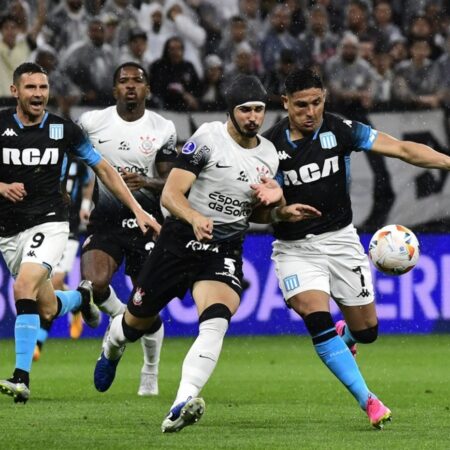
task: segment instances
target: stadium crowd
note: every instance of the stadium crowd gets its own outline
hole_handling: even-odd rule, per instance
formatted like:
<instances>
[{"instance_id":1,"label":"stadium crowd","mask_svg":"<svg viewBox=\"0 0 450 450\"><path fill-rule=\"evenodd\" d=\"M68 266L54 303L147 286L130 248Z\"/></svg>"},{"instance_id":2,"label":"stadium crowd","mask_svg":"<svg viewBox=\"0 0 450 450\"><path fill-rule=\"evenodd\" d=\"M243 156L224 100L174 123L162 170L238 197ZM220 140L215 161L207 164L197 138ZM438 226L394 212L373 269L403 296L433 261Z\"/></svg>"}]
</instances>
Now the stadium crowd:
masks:
<instances>
[{"instance_id":1,"label":"stadium crowd","mask_svg":"<svg viewBox=\"0 0 450 450\"><path fill-rule=\"evenodd\" d=\"M448 3L443 0L277 0L89 0L0 0L2 15L0 19L0 96L2 104L13 104L9 88L14 68L23 61L36 61L49 72L52 89L51 100L62 115L69 116L73 105L113 105L111 90L113 69L125 61L134 61L149 69L152 93L150 106L160 109L183 111L204 111L225 110L223 92L237 74L256 75L262 80L270 95L269 108L281 108L280 97L286 75L294 68L312 67L323 75L329 94L329 107L344 114L348 111L358 115L381 109L450 108L450 14Z\"/></svg>"}]
</instances>

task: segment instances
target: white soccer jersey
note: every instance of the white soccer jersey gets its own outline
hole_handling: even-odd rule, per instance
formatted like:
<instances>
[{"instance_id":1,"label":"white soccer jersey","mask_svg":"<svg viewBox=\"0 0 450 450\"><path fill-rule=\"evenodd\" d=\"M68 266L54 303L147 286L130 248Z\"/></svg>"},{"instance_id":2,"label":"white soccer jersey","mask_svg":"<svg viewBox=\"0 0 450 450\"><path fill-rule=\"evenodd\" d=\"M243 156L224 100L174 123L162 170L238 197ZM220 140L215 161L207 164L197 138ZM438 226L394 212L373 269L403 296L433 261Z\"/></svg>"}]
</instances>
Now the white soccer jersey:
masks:
<instances>
[{"instance_id":1,"label":"white soccer jersey","mask_svg":"<svg viewBox=\"0 0 450 450\"><path fill-rule=\"evenodd\" d=\"M117 112L116 105L105 109L87 112L81 115L79 123L87 134L91 142L99 152L119 173L123 171L140 173L150 178L159 177L154 163L166 161L174 161L176 157L176 131L173 122L164 118L157 113L147 110L141 118L135 121L129 122L122 119ZM115 216L117 224L122 218L123 207L118 199L97 179L95 198L95 208L91 216L91 222L112 222ZM146 189L141 189L132 193L147 211L142 199L149 198L155 203L155 195Z\"/></svg>"},{"instance_id":2,"label":"white soccer jersey","mask_svg":"<svg viewBox=\"0 0 450 450\"><path fill-rule=\"evenodd\" d=\"M210 122L202 125L184 146L175 166L196 173L197 177L189 193L188 199L192 207L204 215L213 219L214 223L214 240L221 239L244 232L248 226L248 219L252 212L253 196L253 191L249 186L254 183L259 183L262 176L274 177L277 171L279 162L276 150L273 144L263 137L258 135L259 144L255 147L250 149L241 147L228 133L226 124L219 122Z\"/></svg>"}]
</instances>

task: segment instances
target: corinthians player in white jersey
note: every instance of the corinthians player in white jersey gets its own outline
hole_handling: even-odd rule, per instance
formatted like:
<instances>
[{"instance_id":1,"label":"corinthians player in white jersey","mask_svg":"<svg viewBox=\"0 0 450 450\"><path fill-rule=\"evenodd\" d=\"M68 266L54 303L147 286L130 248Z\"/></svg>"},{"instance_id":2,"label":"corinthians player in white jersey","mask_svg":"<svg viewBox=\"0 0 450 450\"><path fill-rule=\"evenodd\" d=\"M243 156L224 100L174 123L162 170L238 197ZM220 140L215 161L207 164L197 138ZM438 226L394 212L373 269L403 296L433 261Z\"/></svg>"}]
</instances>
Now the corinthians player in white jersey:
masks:
<instances>
[{"instance_id":1,"label":"corinthians player in white jersey","mask_svg":"<svg viewBox=\"0 0 450 450\"><path fill-rule=\"evenodd\" d=\"M141 206L161 223L160 193L176 158L176 133L174 123L145 108L145 102L149 95L150 89L146 72L139 64L128 62L119 66L115 71L113 92L117 105L104 109L84 113L78 121L97 150L122 176L129 189ZM133 216L109 192L101 181L97 179L93 198L95 206L90 216L87 232L88 236L82 250L81 267L82 277L93 282L94 302L112 317L124 312L125 306L117 297L110 283L113 276L125 259L125 273L130 276L134 286L138 274L154 244L152 234L142 235ZM144 358L138 395L158 395L158 364L164 332L163 325L159 317L141 338Z\"/></svg>"},{"instance_id":2,"label":"corinthians player in white jersey","mask_svg":"<svg viewBox=\"0 0 450 450\"><path fill-rule=\"evenodd\" d=\"M226 93L229 115L227 123L215 122L203 124L184 146L163 190L162 203L172 214L164 223L160 237L140 273L135 290L130 297L125 314L113 319L104 348L95 368L94 381L96 388L101 391L107 390L114 380L116 369L126 343L136 341L153 322L161 309L175 297L182 297L190 288L199 313L199 334L184 360L178 392L169 413L162 423L162 432L175 432L198 421L205 409L204 401L198 395L215 368L229 322L239 305L242 288L242 243L251 216L259 202L264 205L275 204L281 200L280 186L272 179L278 169L278 158L274 147L268 140L257 134L263 122L265 109L266 92L257 77L244 76L235 80ZM314 212L313 208L304 207L303 214Z\"/></svg>"}]
</instances>

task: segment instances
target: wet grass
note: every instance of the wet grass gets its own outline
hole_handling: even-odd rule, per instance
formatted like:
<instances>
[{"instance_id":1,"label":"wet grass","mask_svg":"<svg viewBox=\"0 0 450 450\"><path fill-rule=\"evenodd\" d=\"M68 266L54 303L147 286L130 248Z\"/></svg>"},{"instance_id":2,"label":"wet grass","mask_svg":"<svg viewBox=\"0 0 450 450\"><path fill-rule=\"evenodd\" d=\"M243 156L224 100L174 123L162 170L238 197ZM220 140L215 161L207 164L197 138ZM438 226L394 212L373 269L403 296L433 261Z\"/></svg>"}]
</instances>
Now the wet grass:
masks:
<instances>
[{"instance_id":1,"label":"wet grass","mask_svg":"<svg viewBox=\"0 0 450 450\"><path fill-rule=\"evenodd\" d=\"M14 404L9 397L0 397L0 449L187 449L425 449L450 449L450 335L434 336L382 336L376 344L359 348L358 361L370 388L392 409L394 420L382 432L371 429L365 415L346 391L328 372L315 354L308 338L291 336L281 337L227 338L219 365L203 393L207 405L205 415L199 423L176 434L162 435L160 424L170 405L177 388L182 360L192 339L167 339L164 345L160 372L160 395L155 398L141 398L136 395L141 363L140 344L129 345L118 370L116 381L108 393L98 394L93 387L92 374L100 346L97 340L53 340L48 342L41 360L34 364L32 375L32 397L26 405ZM9 376L14 360L12 341L0 341L1 376Z\"/></svg>"}]
</instances>

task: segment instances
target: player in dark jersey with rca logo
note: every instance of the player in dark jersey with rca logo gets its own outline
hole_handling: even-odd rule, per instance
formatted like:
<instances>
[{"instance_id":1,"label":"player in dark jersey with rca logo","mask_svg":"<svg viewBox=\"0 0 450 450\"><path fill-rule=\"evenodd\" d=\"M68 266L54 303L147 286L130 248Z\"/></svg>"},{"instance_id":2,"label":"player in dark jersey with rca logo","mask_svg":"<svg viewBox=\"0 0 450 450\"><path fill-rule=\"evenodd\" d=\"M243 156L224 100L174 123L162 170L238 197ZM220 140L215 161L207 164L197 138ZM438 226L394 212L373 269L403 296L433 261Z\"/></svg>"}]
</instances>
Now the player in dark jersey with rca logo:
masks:
<instances>
[{"instance_id":1,"label":"player in dark jersey with rca logo","mask_svg":"<svg viewBox=\"0 0 450 450\"><path fill-rule=\"evenodd\" d=\"M99 320L99 312L92 301L92 287L85 281L77 291L57 292L56 296L49 278L53 268L60 260L69 235L68 208L61 191L61 167L66 153L73 154L88 164L111 191L132 210L142 231L146 232L148 228L159 232L160 225L140 207L117 172L95 150L77 125L45 111L49 95L48 77L44 69L35 63L24 63L15 69L11 93L17 100L17 108L0 111L0 250L11 273L15 277L14 292L17 314L15 326L16 356L16 367L12 378L0 381L0 392L12 396L16 402L26 402L29 397L29 375L39 327L39 315L47 321L80 307L86 323L95 327Z\"/></svg>"},{"instance_id":2,"label":"player in dark jersey with rca logo","mask_svg":"<svg viewBox=\"0 0 450 450\"><path fill-rule=\"evenodd\" d=\"M418 166L450 170L450 158L422 144L397 140L366 125L324 112L325 92L321 78L309 70L297 70L288 75L285 85L286 91L282 101L289 115L263 134L276 146L280 162L279 177L287 204L306 203L321 211L321 217L295 223L286 223L286 206L276 207L270 213L274 227L276 240L273 246L273 257L280 286L287 304L301 316L312 337L316 352L332 373L344 384L367 414L372 425L380 429L391 417L391 412L368 388L352 355L356 342L371 343L377 339L378 327L370 268L352 221L352 214L349 190L349 165L351 151L369 151L403 160ZM339 306L346 320L334 324L329 307L330 294ZM266 222L270 221L267 210Z\"/></svg>"}]
</instances>

